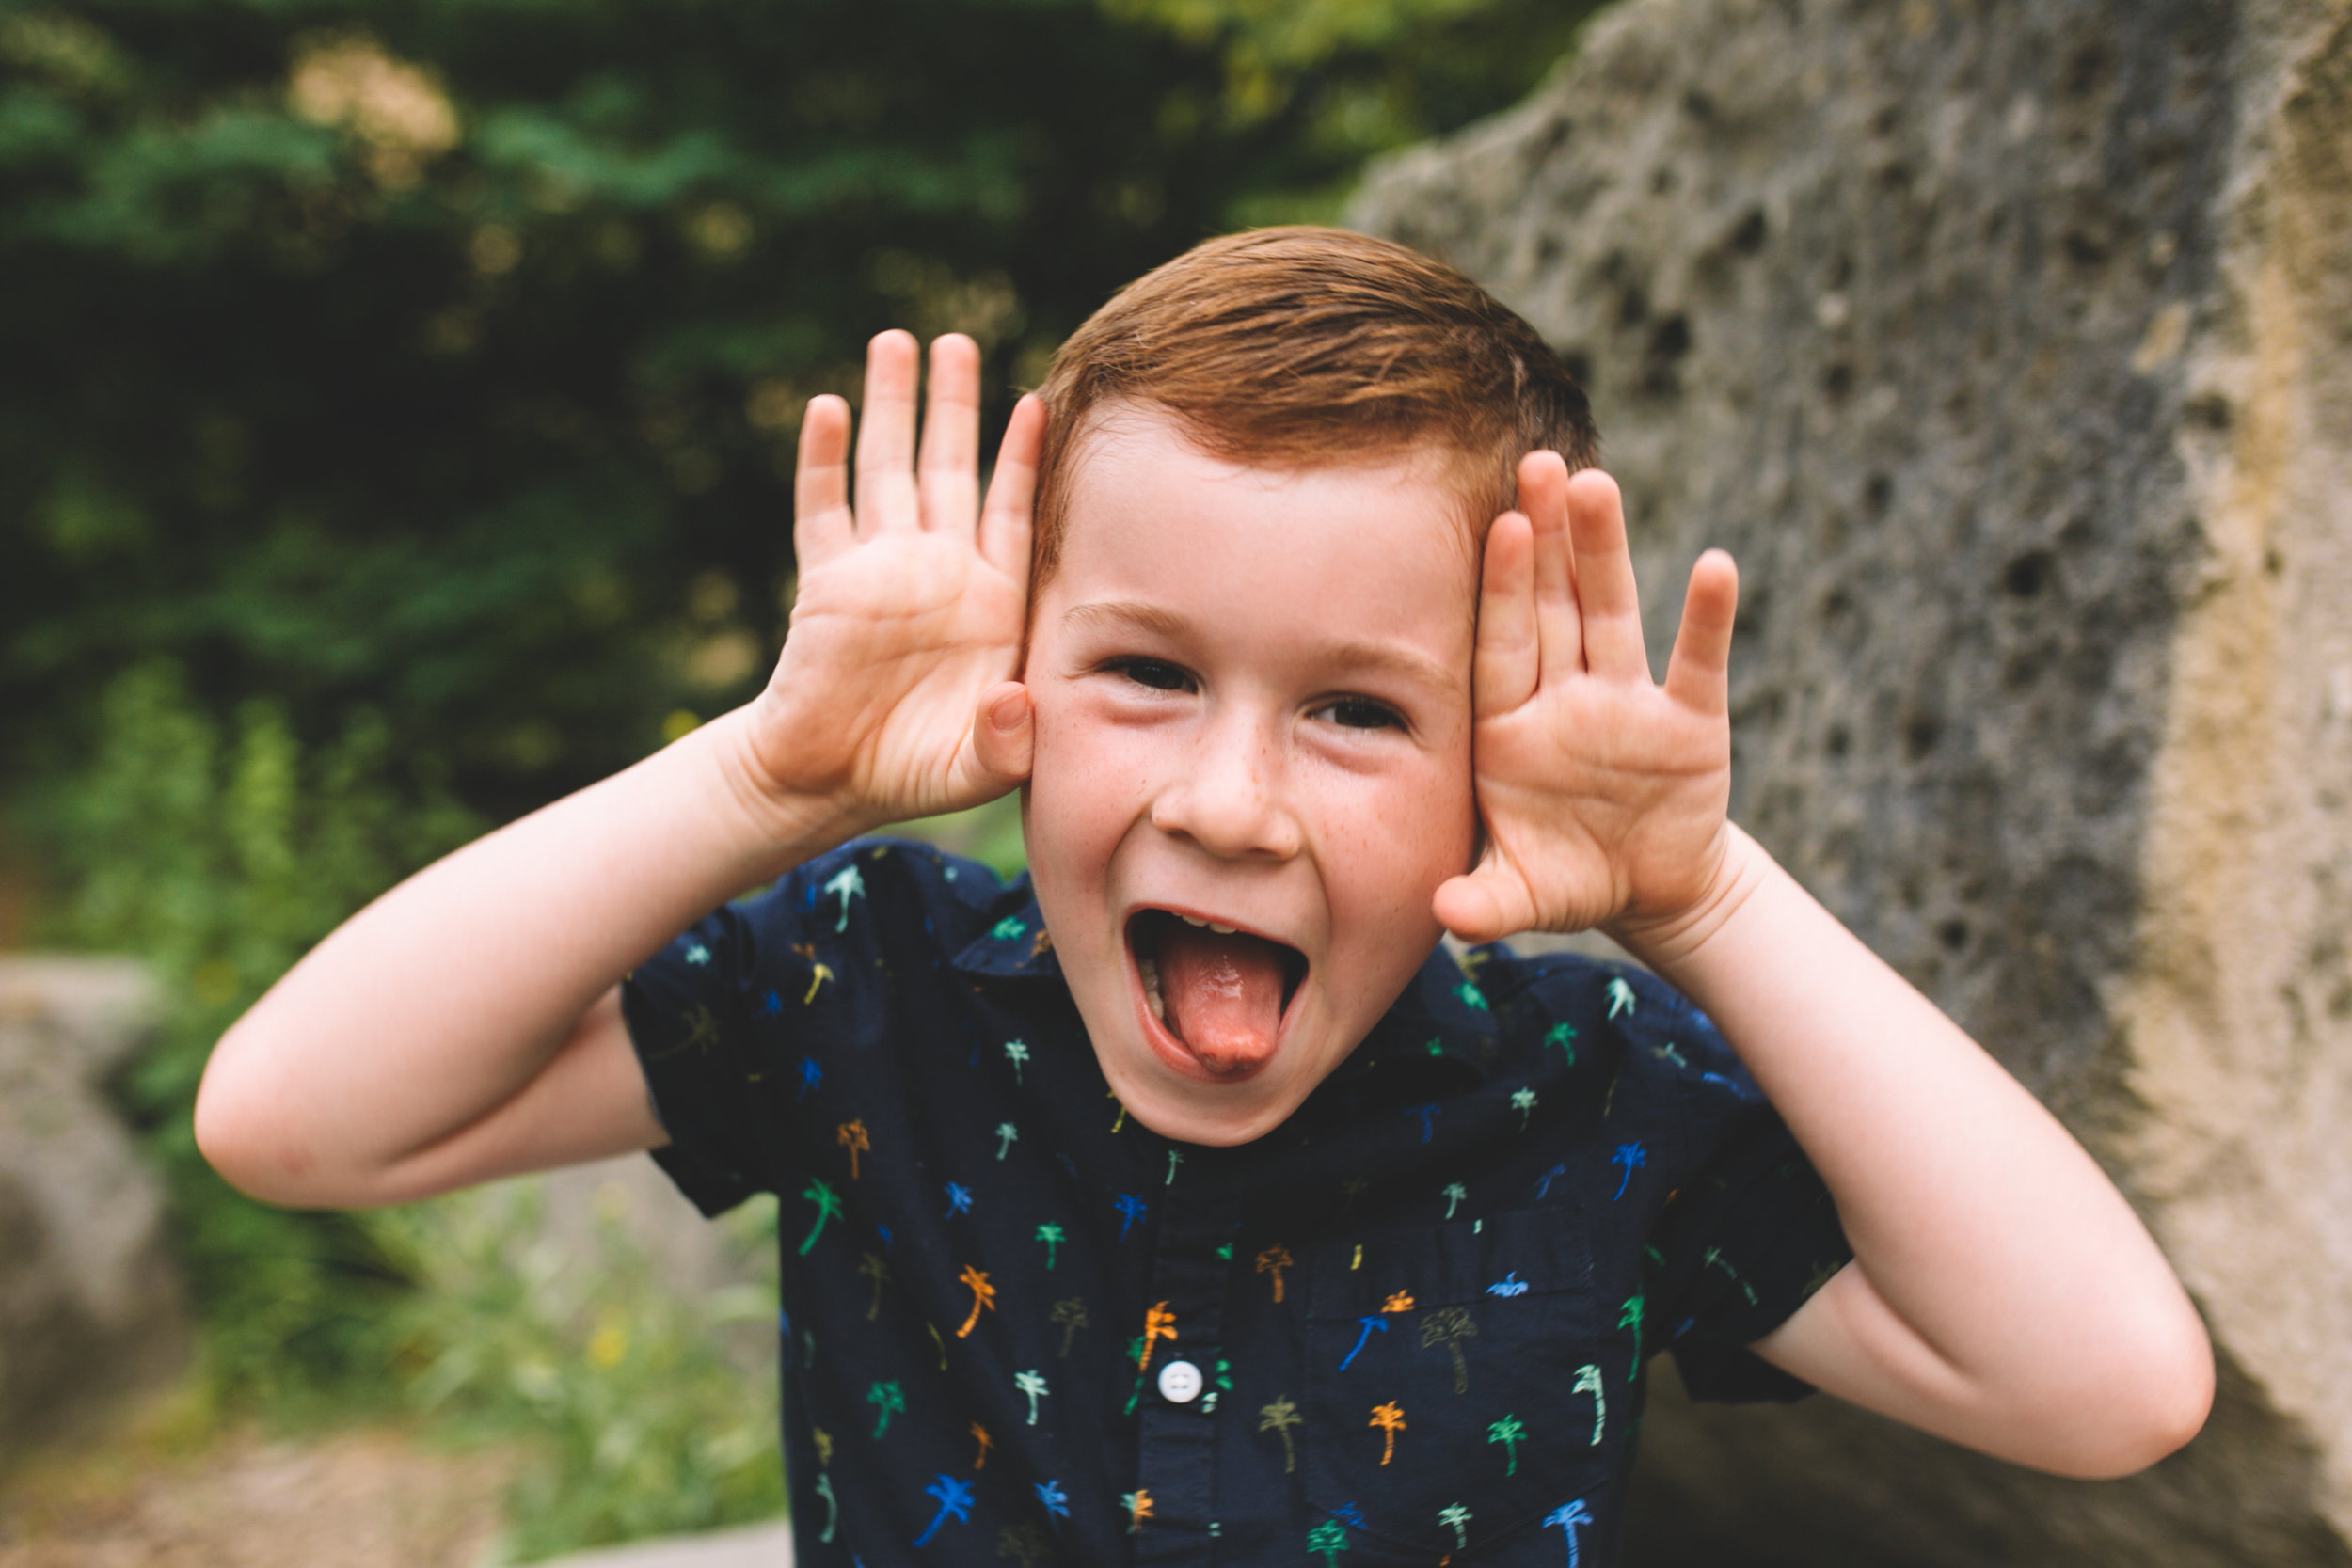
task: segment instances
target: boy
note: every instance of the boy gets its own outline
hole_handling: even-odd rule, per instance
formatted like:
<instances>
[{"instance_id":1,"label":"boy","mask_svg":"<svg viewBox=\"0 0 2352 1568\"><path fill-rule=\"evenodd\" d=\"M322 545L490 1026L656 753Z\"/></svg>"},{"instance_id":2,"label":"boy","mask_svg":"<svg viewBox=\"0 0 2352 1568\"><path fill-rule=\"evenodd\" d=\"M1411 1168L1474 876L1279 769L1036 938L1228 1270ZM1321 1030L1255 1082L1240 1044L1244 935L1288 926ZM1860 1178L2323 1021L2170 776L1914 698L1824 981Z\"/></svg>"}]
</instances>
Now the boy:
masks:
<instances>
[{"instance_id":1,"label":"boy","mask_svg":"<svg viewBox=\"0 0 2352 1568\"><path fill-rule=\"evenodd\" d=\"M1664 684L1650 680L1615 489L1599 472L1583 396L1533 331L1457 274L1381 241L1305 229L1212 241L1134 284L1080 330L1011 419L984 505L977 483L976 348L938 340L918 452L914 341L888 333L872 345L851 508L847 405L818 398L802 428L793 627L768 691L642 764L458 852L363 911L301 963L219 1046L197 1110L205 1152L242 1187L280 1202L372 1204L643 1147L708 1212L766 1188L783 1195L787 1454L801 1561L1373 1562L1612 1562L1647 1355L1670 1346L1702 1398L1793 1397L1810 1384L1988 1452L2076 1476L2136 1470L2193 1435L2210 1399L2211 1356L2196 1314L2123 1200L2042 1107L1728 823L1726 666L1737 584L1720 551L1696 563ZM1034 886L860 832L1019 787ZM1459 966L1436 941L1601 926L1661 976L1480 946Z\"/></svg>"}]
</instances>

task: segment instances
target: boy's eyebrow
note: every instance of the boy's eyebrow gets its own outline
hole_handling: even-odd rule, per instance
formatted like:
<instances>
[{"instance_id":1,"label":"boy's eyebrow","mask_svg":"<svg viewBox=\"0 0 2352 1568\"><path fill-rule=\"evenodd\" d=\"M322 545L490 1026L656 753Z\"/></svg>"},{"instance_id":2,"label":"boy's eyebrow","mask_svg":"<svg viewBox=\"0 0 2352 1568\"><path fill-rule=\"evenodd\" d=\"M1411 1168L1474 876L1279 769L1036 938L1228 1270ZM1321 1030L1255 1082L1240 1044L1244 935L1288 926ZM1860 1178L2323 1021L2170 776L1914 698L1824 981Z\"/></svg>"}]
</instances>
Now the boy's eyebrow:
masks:
<instances>
[{"instance_id":1,"label":"boy's eyebrow","mask_svg":"<svg viewBox=\"0 0 2352 1568\"><path fill-rule=\"evenodd\" d=\"M1384 642L1350 640L1330 644L1324 651L1337 663L1385 671L1446 691L1465 683L1466 675L1414 649ZM1071 608L1063 616L1064 628L1107 624L1173 638L1185 636L1194 630L1191 621L1166 607L1132 600L1086 601Z\"/></svg>"}]
</instances>

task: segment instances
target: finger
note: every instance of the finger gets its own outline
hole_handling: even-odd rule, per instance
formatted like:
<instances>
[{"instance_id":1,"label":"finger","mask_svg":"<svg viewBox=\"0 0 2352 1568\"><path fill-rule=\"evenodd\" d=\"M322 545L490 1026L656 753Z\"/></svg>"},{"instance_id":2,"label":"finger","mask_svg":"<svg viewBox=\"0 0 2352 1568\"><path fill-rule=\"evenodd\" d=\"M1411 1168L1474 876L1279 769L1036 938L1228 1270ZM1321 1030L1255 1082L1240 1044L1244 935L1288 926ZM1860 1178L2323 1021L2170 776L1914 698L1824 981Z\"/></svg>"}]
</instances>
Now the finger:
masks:
<instances>
[{"instance_id":1,"label":"finger","mask_svg":"<svg viewBox=\"0 0 2352 1568\"><path fill-rule=\"evenodd\" d=\"M1527 454L1518 469L1518 504L1534 528L1536 632L1540 654L1540 677L1545 680L1582 671L1582 632L1577 598L1566 508L1568 472L1565 461L1557 452L1543 451Z\"/></svg>"},{"instance_id":2,"label":"finger","mask_svg":"<svg viewBox=\"0 0 2352 1568\"><path fill-rule=\"evenodd\" d=\"M1534 546L1529 519L1515 511L1500 515L1488 534L1485 550L1473 675L1474 717L1483 717L1512 711L1527 702L1535 690L1539 674L1533 561Z\"/></svg>"},{"instance_id":3,"label":"finger","mask_svg":"<svg viewBox=\"0 0 2352 1568\"><path fill-rule=\"evenodd\" d=\"M972 753L981 777L976 782L993 797L1025 781L1030 772L1034 740L1031 706L1025 685L1010 681L998 683L984 692L977 706L970 737Z\"/></svg>"},{"instance_id":4,"label":"finger","mask_svg":"<svg viewBox=\"0 0 2352 1568\"><path fill-rule=\"evenodd\" d=\"M962 334L947 334L932 341L917 469L921 526L928 530L956 530L968 535L976 521L978 497L977 466L979 425L978 388L980 356L977 342Z\"/></svg>"},{"instance_id":5,"label":"finger","mask_svg":"<svg viewBox=\"0 0 2352 1568\"><path fill-rule=\"evenodd\" d=\"M1497 941L1535 925L1536 913L1522 882L1490 863L1468 875L1454 877L1440 884L1433 895L1433 914L1456 938L1472 944Z\"/></svg>"},{"instance_id":6,"label":"finger","mask_svg":"<svg viewBox=\"0 0 2352 1568\"><path fill-rule=\"evenodd\" d=\"M911 465L914 448L917 343L912 334L896 329L880 334L869 342L863 404L857 433L855 517L861 535L885 529L913 529L920 525Z\"/></svg>"},{"instance_id":7,"label":"finger","mask_svg":"<svg viewBox=\"0 0 2352 1568\"><path fill-rule=\"evenodd\" d=\"M1734 558L1722 549L1704 551L1692 571L1677 639L1668 665L1664 690L1677 703L1699 713L1716 717L1728 712L1728 665L1737 610L1738 578Z\"/></svg>"},{"instance_id":8,"label":"finger","mask_svg":"<svg viewBox=\"0 0 2352 1568\"><path fill-rule=\"evenodd\" d=\"M800 429L794 492L793 531L796 561L803 568L852 543L855 531L849 505L847 460L851 416L845 399L826 393L810 401Z\"/></svg>"},{"instance_id":9,"label":"finger","mask_svg":"<svg viewBox=\"0 0 2352 1568\"><path fill-rule=\"evenodd\" d=\"M1584 665L1594 674L1613 679L1649 678L1649 669L1642 634L1639 601L1627 540L1620 492L1613 479L1594 468L1575 474L1567 483L1567 505L1576 585L1581 612Z\"/></svg>"},{"instance_id":10,"label":"finger","mask_svg":"<svg viewBox=\"0 0 2352 1568\"><path fill-rule=\"evenodd\" d=\"M1033 393L1025 395L1014 407L1001 444L984 503L978 545L983 557L1003 572L1026 579L1031 561L1034 497L1047 414L1043 401Z\"/></svg>"}]
</instances>

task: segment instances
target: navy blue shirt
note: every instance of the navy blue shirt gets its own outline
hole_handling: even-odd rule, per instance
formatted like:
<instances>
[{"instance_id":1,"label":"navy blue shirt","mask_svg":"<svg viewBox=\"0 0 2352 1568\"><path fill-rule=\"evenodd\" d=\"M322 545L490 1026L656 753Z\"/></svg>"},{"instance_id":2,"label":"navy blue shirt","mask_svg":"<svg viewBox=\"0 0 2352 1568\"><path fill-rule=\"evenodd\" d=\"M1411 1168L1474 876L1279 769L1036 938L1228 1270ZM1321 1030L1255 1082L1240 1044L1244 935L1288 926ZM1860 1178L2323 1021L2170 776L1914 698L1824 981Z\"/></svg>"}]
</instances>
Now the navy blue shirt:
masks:
<instances>
[{"instance_id":1,"label":"navy blue shirt","mask_svg":"<svg viewBox=\"0 0 2352 1568\"><path fill-rule=\"evenodd\" d=\"M1500 946L1432 956L1370 1036L1279 1130L1235 1148L1174 1144L1127 1117L1101 1073L1028 888L917 844L863 841L803 865L767 893L712 913L630 977L625 1013L670 1143L654 1156L707 1213L763 1191L780 1194L785 1450L803 1568L930 1563L1613 1563L1649 1354L1671 1350L1697 1398L1793 1398L1805 1389L1746 1351L1851 1257L1823 1184L1708 1020L1651 975L1562 954L1523 958Z\"/></svg>"}]
</instances>

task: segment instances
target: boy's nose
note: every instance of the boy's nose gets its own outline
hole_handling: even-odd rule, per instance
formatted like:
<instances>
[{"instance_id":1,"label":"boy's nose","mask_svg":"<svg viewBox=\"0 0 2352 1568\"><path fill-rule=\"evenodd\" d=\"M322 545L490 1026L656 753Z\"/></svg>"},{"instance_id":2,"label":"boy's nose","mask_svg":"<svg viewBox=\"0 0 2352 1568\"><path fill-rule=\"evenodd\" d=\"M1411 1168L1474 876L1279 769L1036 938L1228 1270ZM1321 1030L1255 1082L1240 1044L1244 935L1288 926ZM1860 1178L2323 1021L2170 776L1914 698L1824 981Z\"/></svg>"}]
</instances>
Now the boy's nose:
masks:
<instances>
[{"instance_id":1,"label":"boy's nose","mask_svg":"<svg viewBox=\"0 0 2352 1568\"><path fill-rule=\"evenodd\" d=\"M1286 860L1298 852L1302 841L1297 823L1281 800L1279 765L1273 745L1250 723L1232 721L1211 726L1202 736L1185 768L1157 792L1149 816L1155 829L1192 840L1212 854L1225 858L1263 857Z\"/></svg>"}]
</instances>

